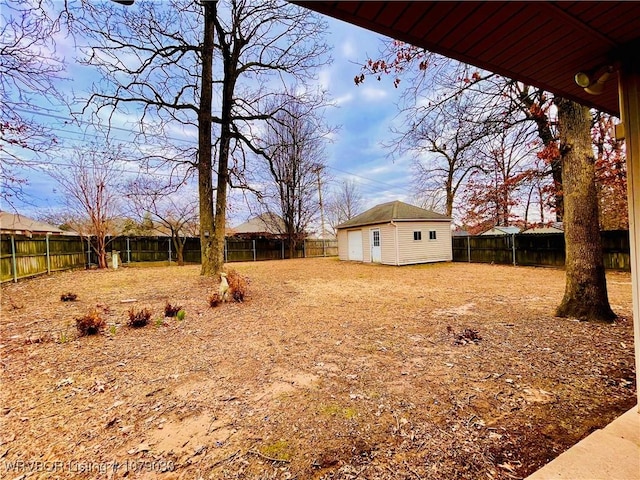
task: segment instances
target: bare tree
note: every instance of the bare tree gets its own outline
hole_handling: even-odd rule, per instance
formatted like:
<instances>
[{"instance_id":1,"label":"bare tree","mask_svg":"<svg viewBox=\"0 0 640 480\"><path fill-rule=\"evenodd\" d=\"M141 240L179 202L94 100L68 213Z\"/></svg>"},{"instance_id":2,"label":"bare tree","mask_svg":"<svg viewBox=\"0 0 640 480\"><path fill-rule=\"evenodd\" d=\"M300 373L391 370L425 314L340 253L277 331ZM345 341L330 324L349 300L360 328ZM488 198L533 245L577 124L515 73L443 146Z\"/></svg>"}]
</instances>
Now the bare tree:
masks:
<instances>
[{"instance_id":1,"label":"bare tree","mask_svg":"<svg viewBox=\"0 0 640 480\"><path fill-rule=\"evenodd\" d=\"M184 194L184 186L175 187L147 178L142 177L129 183L125 186L126 196L131 202L128 210L143 222L146 217L150 219L155 230L163 233L167 232L170 234L176 255L178 265L184 265L184 247L188 236L196 230L198 215L198 205L194 198Z\"/></svg>"},{"instance_id":2,"label":"bare tree","mask_svg":"<svg viewBox=\"0 0 640 480\"><path fill-rule=\"evenodd\" d=\"M471 176L465 188L464 196L466 208L464 223L469 226L470 234L482 231L496 225L507 226L524 223L523 219L514 208L522 205L528 185L537 176L535 152L528 143L529 135L524 125L518 125L498 131L490 137L485 137L478 146L476 153L478 168Z\"/></svg>"},{"instance_id":3,"label":"bare tree","mask_svg":"<svg viewBox=\"0 0 640 480\"><path fill-rule=\"evenodd\" d=\"M0 198L11 203L13 199L22 197L22 187L27 181L18 170L37 167L45 154L50 153L57 143L54 133L42 122L37 120L38 114L48 112L65 103L63 96L55 85L64 78L65 62L56 55L55 37L64 25L66 18L66 9L57 12L51 0L4 0L0 9L0 93L2 100L0 104Z\"/></svg>"},{"instance_id":4,"label":"bare tree","mask_svg":"<svg viewBox=\"0 0 640 480\"><path fill-rule=\"evenodd\" d=\"M421 199L420 203L442 210L448 216L452 217L457 194L464 186L470 175L479 168L479 161L476 154L479 142L488 134L488 127L474 116L476 110L472 99L462 95L450 101L435 105L426 110L419 108L409 108L404 111L407 120L413 119L411 125L405 125L404 131L396 131L397 138L394 148L396 152L411 152L414 156L412 168L414 175L413 183L416 197ZM423 115L416 118L415 113Z\"/></svg>"},{"instance_id":5,"label":"bare tree","mask_svg":"<svg viewBox=\"0 0 640 480\"><path fill-rule=\"evenodd\" d=\"M320 36L327 25L310 11L279 0L259 1L238 0L190 2L186 0L173 0L166 5L142 2L129 9L113 5L84 3L87 15L82 23L94 42L87 51L87 62L100 68L107 85L91 97L90 101L98 109L111 113L133 104L142 105L141 133L146 134L144 125L151 122L156 126L154 134L176 124L198 129L198 150L192 161L198 172L203 275L215 275L222 269L223 259L228 187L235 182L244 185L242 178L246 151L259 152L253 141L259 123L269 119L272 112L261 110L267 103L263 100L288 78L295 78L302 83L312 76L314 68L325 60L327 48ZM215 190L213 172L217 174ZM221 100L214 106L214 98Z\"/></svg>"},{"instance_id":6,"label":"bare tree","mask_svg":"<svg viewBox=\"0 0 640 480\"><path fill-rule=\"evenodd\" d=\"M629 225L627 190L627 175L624 142L615 138L613 134L614 128L614 119L610 115L600 112L595 112L592 133L596 156L595 170L598 195L600 226L602 230L629 230Z\"/></svg>"},{"instance_id":7,"label":"bare tree","mask_svg":"<svg viewBox=\"0 0 640 480\"><path fill-rule=\"evenodd\" d=\"M336 226L349 220L358 214L362 213L363 205L363 197L356 181L352 180L344 180L332 194L327 203L328 222L335 236L336 233Z\"/></svg>"},{"instance_id":8,"label":"bare tree","mask_svg":"<svg viewBox=\"0 0 640 480\"><path fill-rule=\"evenodd\" d=\"M50 170L50 174L60 187L63 194L66 209L67 223L75 230L83 236L91 238L92 246L98 256L98 268L107 268L107 237L113 236L117 233L114 221L119 211L119 204L117 192L118 184L122 176L122 170L120 162L124 157L121 146L116 148L89 146L75 151L69 160L69 168L64 170Z\"/></svg>"},{"instance_id":9,"label":"bare tree","mask_svg":"<svg viewBox=\"0 0 640 480\"><path fill-rule=\"evenodd\" d=\"M289 254L292 259L297 245L308 234L307 230L318 212L317 185L319 175L326 171L324 167L324 149L325 135L328 131L317 114L316 103L285 95L285 108L279 111L269 123L269 128L262 138L263 149L266 153L266 160L262 166L264 187L259 198L261 206L268 212L282 217L285 233L288 240Z\"/></svg>"}]
</instances>

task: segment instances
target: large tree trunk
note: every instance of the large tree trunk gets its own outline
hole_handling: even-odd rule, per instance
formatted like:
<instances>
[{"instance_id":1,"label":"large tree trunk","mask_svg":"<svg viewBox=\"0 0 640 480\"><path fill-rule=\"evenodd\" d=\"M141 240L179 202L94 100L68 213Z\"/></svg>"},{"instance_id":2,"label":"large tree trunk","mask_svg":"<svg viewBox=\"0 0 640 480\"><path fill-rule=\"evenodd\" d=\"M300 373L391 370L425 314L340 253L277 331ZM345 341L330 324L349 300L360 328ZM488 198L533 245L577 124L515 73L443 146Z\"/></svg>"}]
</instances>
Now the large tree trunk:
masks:
<instances>
[{"instance_id":1,"label":"large tree trunk","mask_svg":"<svg viewBox=\"0 0 640 480\"><path fill-rule=\"evenodd\" d=\"M609 306L598 218L598 205L595 182L594 158L591 141L591 116L589 108L568 100L557 98L560 147L562 162L562 181L564 193L564 225L566 245L566 284L564 297L555 314L560 317L573 317L578 319L611 322L617 317Z\"/></svg>"},{"instance_id":2,"label":"large tree trunk","mask_svg":"<svg viewBox=\"0 0 640 480\"><path fill-rule=\"evenodd\" d=\"M212 276L217 274L217 269L215 253L215 247L212 172L212 143L211 139L212 113L212 78L214 39L214 20L216 13L216 2L203 2L204 12L204 36L202 48L202 72L200 100L198 115L198 173L199 195L200 234L201 248L201 275Z\"/></svg>"},{"instance_id":3,"label":"large tree trunk","mask_svg":"<svg viewBox=\"0 0 640 480\"><path fill-rule=\"evenodd\" d=\"M229 181L229 167L230 145L232 137L232 119L235 85L238 77L237 68L239 62L240 48L237 42L230 41L225 38L226 34L222 25L216 20L215 27L222 54L223 69L222 100L220 124L220 134L217 179L213 247L211 265L215 275L223 271L224 263L224 250L226 227L227 196Z\"/></svg>"}]
</instances>

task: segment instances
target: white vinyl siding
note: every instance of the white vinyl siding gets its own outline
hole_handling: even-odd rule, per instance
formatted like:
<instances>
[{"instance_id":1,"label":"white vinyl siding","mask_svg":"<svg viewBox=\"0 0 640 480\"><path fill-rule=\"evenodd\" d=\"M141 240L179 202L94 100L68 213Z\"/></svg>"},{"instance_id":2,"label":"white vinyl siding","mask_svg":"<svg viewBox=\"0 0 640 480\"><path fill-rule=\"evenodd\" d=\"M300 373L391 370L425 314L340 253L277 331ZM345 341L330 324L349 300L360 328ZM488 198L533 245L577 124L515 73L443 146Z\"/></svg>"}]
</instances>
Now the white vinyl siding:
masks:
<instances>
[{"instance_id":1,"label":"white vinyl siding","mask_svg":"<svg viewBox=\"0 0 640 480\"><path fill-rule=\"evenodd\" d=\"M450 221L425 221L407 222L397 221L393 224L389 223L370 225L364 227L339 230L337 235L338 239L338 251L340 260L355 260L349 256L349 232L360 232L362 248L362 262L371 262L371 229L380 229L381 264L390 265L405 265L445 261L452 261L452 246ZM421 241L414 240L415 232L421 232ZM435 232L435 239L430 239L430 232ZM352 239L356 237L352 234Z\"/></svg>"},{"instance_id":2,"label":"white vinyl siding","mask_svg":"<svg viewBox=\"0 0 640 480\"><path fill-rule=\"evenodd\" d=\"M347 230L337 230L338 251L338 255L339 259L344 261L348 260L348 235Z\"/></svg>"},{"instance_id":3,"label":"white vinyl siding","mask_svg":"<svg viewBox=\"0 0 640 480\"><path fill-rule=\"evenodd\" d=\"M438 261L452 261L452 244L451 237L450 222L396 222L398 230L398 264L402 265L422 263ZM414 232L421 231L423 239L430 239L425 241L414 241ZM435 239L430 238L434 235L429 232L435 232Z\"/></svg>"}]
</instances>

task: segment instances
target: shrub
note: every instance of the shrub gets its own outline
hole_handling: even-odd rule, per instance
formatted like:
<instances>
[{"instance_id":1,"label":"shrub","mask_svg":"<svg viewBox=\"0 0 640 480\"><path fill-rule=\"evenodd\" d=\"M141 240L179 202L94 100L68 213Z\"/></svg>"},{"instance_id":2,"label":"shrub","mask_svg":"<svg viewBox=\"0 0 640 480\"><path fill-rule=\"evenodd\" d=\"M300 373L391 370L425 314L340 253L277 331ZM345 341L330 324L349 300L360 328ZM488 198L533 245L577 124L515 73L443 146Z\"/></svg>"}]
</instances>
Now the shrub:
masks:
<instances>
[{"instance_id":1,"label":"shrub","mask_svg":"<svg viewBox=\"0 0 640 480\"><path fill-rule=\"evenodd\" d=\"M165 317L175 317L180 310L182 310L182 306L174 306L167 302L164 309L165 313Z\"/></svg>"},{"instance_id":2,"label":"shrub","mask_svg":"<svg viewBox=\"0 0 640 480\"><path fill-rule=\"evenodd\" d=\"M182 309L176 313L176 318L180 321L184 320L184 319L186 315L186 311Z\"/></svg>"},{"instance_id":3,"label":"shrub","mask_svg":"<svg viewBox=\"0 0 640 480\"><path fill-rule=\"evenodd\" d=\"M148 324L151 317L151 312L147 308L137 311L132 307L128 312L128 326L136 328L144 327Z\"/></svg>"},{"instance_id":4,"label":"shrub","mask_svg":"<svg viewBox=\"0 0 640 480\"><path fill-rule=\"evenodd\" d=\"M76 327L78 331L80 336L94 335L99 333L105 328L106 324L104 320L96 310L92 310L92 311L82 317L76 319Z\"/></svg>"},{"instance_id":5,"label":"shrub","mask_svg":"<svg viewBox=\"0 0 640 480\"><path fill-rule=\"evenodd\" d=\"M219 294L216 292L215 292L208 299L210 307L213 308L217 307L221 302L221 300Z\"/></svg>"},{"instance_id":6,"label":"shrub","mask_svg":"<svg viewBox=\"0 0 640 480\"><path fill-rule=\"evenodd\" d=\"M69 292L67 293L63 293L61 296L61 301L66 302L72 301L76 301L77 299L77 294L76 294Z\"/></svg>"},{"instance_id":7,"label":"shrub","mask_svg":"<svg viewBox=\"0 0 640 480\"><path fill-rule=\"evenodd\" d=\"M462 332L454 333L454 340L453 345L466 345L472 343L477 344L482 338L477 330L474 330L469 328L465 328ZM449 333L453 333L453 329L451 327L447 327Z\"/></svg>"},{"instance_id":8,"label":"shrub","mask_svg":"<svg viewBox=\"0 0 640 480\"><path fill-rule=\"evenodd\" d=\"M227 274L227 280L229 284L229 296L236 302L243 302L247 292L248 288L248 283L247 279L234 270L229 268L226 272Z\"/></svg>"}]
</instances>

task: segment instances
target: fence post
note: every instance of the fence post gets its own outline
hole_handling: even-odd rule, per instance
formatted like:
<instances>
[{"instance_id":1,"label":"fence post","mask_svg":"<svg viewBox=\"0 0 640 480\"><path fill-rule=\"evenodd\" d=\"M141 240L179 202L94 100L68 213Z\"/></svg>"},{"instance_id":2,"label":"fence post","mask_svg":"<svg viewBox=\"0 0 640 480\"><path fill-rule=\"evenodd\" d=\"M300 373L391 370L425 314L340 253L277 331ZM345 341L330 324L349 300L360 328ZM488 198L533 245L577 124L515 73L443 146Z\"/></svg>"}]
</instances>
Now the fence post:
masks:
<instances>
[{"instance_id":1,"label":"fence post","mask_svg":"<svg viewBox=\"0 0 640 480\"><path fill-rule=\"evenodd\" d=\"M282 249L281 258L283 259L285 258L284 253L284 240L281 240L281 245Z\"/></svg>"},{"instance_id":2,"label":"fence post","mask_svg":"<svg viewBox=\"0 0 640 480\"><path fill-rule=\"evenodd\" d=\"M303 258L307 258L306 251L306 247L307 239L304 239L303 242Z\"/></svg>"},{"instance_id":3,"label":"fence post","mask_svg":"<svg viewBox=\"0 0 640 480\"><path fill-rule=\"evenodd\" d=\"M172 245L171 238L168 238L168 244L169 262L169 266L171 265L172 249Z\"/></svg>"},{"instance_id":4,"label":"fence post","mask_svg":"<svg viewBox=\"0 0 640 480\"><path fill-rule=\"evenodd\" d=\"M256 240L254 239L253 238L252 243L253 261L256 261Z\"/></svg>"},{"instance_id":5,"label":"fence post","mask_svg":"<svg viewBox=\"0 0 640 480\"><path fill-rule=\"evenodd\" d=\"M515 266L517 265L516 260L516 253L515 238L515 234L512 234L512 249L513 265Z\"/></svg>"},{"instance_id":6,"label":"fence post","mask_svg":"<svg viewBox=\"0 0 640 480\"><path fill-rule=\"evenodd\" d=\"M12 266L14 282L18 282L17 273L17 265L16 254L15 239L14 235L11 235L11 240L12 262Z\"/></svg>"},{"instance_id":7,"label":"fence post","mask_svg":"<svg viewBox=\"0 0 640 480\"><path fill-rule=\"evenodd\" d=\"M326 257L326 241L323 235L322 243L323 241L323 257Z\"/></svg>"},{"instance_id":8,"label":"fence post","mask_svg":"<svg viewBox=\"0 0 640 480\"><path fill-rule=\"evenodd\" d=\"M91 251L90 240L90 236L87 236L87 269L90 269L91 267Z\"/></svg>"},{"instance_id":9,"label":"fence post","mask_svg":"<svg viewBox=\"0 0 640 480\"><path fill-rule=\"evenodd\" d=\"M130 257L130 239L127 235L126 239L127 257L127 263L129 263L131 262Z\"/></svg>"},{"instance_id":10,"label":"fence post","mask_svg":"<svg viewBox=\"0 0 640 480\"><path fill-rule=\"evenodd\" d=\"M49 238L49 234L47 233L45 237L46 241L46 260L47 270L47 274L51 274L50 257L50 249Z\"/></svg>"},{"instance_id":11,"label":"fence post","mask_svg":"<svg viewBox=\"0 0 640 480\"><path fill-rule=\"evenodd\" d=\"M470 239L470 235L467 236L467 241L468 259L468 263L471 263L471 254Z\"/></svg>"},{"instance_id":12,"label":"fence post","mask_svg":"<svg viewBox=\"0 0 640 480\"><path fill-rule=\"evenodd\" d=\"M226 237L225 236L224 243L224 251L223 256L224 254L224 262L228 262L228 242Z\"/></svg>"}]
</instances>

